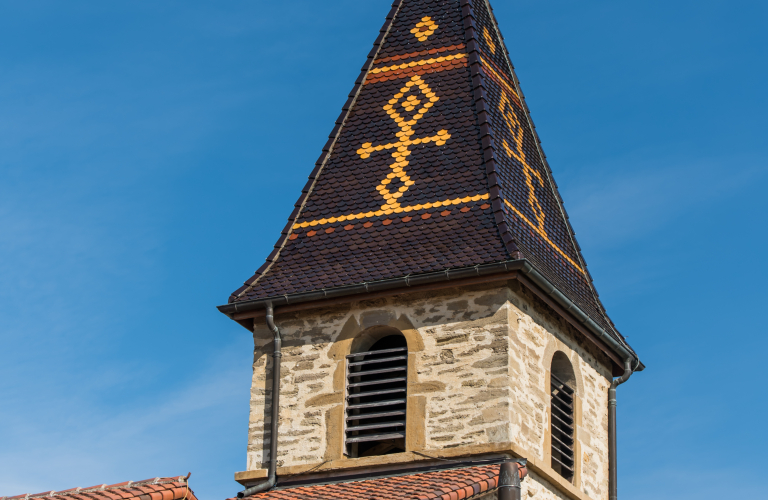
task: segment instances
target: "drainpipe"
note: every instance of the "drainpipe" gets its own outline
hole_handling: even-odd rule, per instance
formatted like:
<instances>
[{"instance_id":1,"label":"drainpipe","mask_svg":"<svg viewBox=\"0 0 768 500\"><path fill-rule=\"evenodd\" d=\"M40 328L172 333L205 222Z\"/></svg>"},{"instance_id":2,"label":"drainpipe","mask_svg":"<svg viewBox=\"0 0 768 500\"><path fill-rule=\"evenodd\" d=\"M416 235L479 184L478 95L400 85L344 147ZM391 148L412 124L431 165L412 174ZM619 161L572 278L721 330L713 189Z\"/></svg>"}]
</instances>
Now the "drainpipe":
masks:
<instances>
[{"instance_id":1,"label":"drainpipe","mask_svg":"<svg viewBox=\"0 0 768 500\"><path fill-rule=\"evenodd\" d=\"M617 479L617 428L616 421L617 409L616 388L627 381L633 373L632 364L632 358L626 358L624 365L624 375L612 381L609 391L609 473L609 486L610 490L609 495L609 500L617 500L618 496Z\"/></svg>"},{"instance_id":2,"label":"drainpipe","mask_svg":"<svg viewBox=\"0 0 768 500\"><path fill-rule=\"evenodd\" d=\"M527 470L524 463L520 463L517 461L507 461L500 465L498 492L497 500L521 500L521 481L527 474Z\"/></svg>"},{"instance_id":3,"label":"drainpipe","mask_svg":"<svg viewBox=\"0 0 768 500\"><path fill-rule=\"evenodd\" d=\"M279 414L280 376L281 352L281 344L282 342L280 330L274 323L274 313L272 303L270 302L266 304L266 321L267 325L274 335L273 370L273 375L271 411L270 446L270 460L267 481L246 489L238 493L236 497L241 498L249 496L259 492L268 490L275 486L277 479L276 475L277 461L278 428Z\"/></svg>"}]
</instances>

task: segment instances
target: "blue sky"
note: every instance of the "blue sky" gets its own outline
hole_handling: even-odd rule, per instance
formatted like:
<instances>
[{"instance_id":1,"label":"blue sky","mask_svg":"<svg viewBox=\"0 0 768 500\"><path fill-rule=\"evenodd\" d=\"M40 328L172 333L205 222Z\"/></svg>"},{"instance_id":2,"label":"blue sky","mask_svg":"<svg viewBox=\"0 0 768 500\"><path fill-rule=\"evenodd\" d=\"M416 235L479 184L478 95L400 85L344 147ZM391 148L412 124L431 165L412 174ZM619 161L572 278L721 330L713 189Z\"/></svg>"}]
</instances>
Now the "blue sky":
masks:
<instances>
[{"instance_id":1,"label":"blue sky","mask_svg":"<svg viewBox=\"0 0 768 500\"><path fill-rule=\"evenodd\" d=\"M231 475L244 469L252 341L246 331L214 310L263 262L281 230L389 9L388 0L176 1L50 1L3 2L0 23L0 343L0 496L193 472L192 485L201 499L222 499L238 491ZM761 365L767 346L765 327L768 163L766 79L768 75L766 2L735 0L612 2L495 0L494 5L546 151L596 284L611 316L649 366L620 389L620 486L623 500L644 499L651 488L656 499L697 499L713 488L715 472L739 478L726 484L729 498L762 497L767 433L759 415L767 410Z\"/></svg>"}]
</instances>

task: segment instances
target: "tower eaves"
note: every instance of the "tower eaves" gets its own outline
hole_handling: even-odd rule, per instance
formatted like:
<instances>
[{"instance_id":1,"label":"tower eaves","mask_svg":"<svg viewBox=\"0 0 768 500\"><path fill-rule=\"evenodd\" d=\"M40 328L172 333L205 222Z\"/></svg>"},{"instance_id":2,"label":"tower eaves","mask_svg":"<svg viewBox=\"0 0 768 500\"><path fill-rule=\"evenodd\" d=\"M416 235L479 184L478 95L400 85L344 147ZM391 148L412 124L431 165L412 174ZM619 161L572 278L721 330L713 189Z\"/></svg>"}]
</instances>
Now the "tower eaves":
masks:
<instances>
[{"instance_id":1,"label":"tower eaves","mask_svg":"<svg viewBox=\"0 0 768 500\"><path fill-rule=\"evenodd\" d=\"M441 271L525 259L598 326L622 344L627 345L608 317L594 287L540 143L498 26L488 0L397 0L391 10L322 153L274 249L263 266L229 298L233 304Z\"/></svg>"}]
</instances>

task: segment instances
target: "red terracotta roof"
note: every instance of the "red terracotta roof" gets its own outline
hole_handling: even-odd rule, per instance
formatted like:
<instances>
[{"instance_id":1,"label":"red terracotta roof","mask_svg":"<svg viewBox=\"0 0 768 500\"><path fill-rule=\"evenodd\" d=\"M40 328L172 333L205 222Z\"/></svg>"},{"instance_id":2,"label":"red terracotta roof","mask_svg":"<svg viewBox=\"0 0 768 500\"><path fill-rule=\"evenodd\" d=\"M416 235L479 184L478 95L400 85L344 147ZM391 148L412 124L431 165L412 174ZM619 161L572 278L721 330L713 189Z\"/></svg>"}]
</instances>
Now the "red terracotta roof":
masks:
<instances>
[{"instance_id":1,"label":"red terracotta roof","mask_svg":"<svg viewBox=\"0 0 768 500\"><path fill-rule=\"evenodd\" d=\"M149 479L135 482L131 481L110 485L99 485L86 488L77 488L61 491L51 491L34 494L26 494L9 497L0 497L1 500L39 499L70 500L197 500L187 481L187 477L181 476L179 477L170 477Z\"/></svg>"},{"instance_id":2,"label":"red terracotta roof","mask_svg":"<svg viewBox=\"0 0 768 500\"><path fill-rule=\"evenodd\" d=\"M357 500L361 499L372 500L408 499L427 500L462 500L494 489L498 487L499 465L486 465L382 478L368 480L280 489L260 493L246 498L254 500L268 499L293 500L305 499L324 500L336 500L340 499ZM522 466L518 466L524 478L526 471Z\"/></svg>"},{"instance_id":3,"label":"red terracotta roof","mask_svg":"<svg viewBox=\"0 0 768 500\"><path fill-rule=\"evenodd\" d=\"M396 0L322 153L274 249L263 266L230 296L230 303L278 298L287 295L525 258L555 286L619 342L625 342L607 316L595 290L539 140L495 18L486 0ZM325 55L333 65L332 54Z\"/></svg>"}]
</instances>

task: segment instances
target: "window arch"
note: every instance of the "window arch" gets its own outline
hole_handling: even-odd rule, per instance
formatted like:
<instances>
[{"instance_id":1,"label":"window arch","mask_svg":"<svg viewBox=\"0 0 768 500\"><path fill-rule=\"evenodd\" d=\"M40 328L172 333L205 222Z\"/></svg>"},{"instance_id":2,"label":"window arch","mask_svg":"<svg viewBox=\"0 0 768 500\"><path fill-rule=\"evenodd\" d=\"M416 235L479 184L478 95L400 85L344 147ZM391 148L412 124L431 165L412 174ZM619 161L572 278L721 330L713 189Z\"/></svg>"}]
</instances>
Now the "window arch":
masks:
<instances>
[{"instance_id":1,"label":"window arch","mask_svg":"<svg viewBox=\"0 0 768 500\"><path fill-rule=\"evenodd\" d=\"M407 384L407 369L408 351L406 339L399 331L392 329L365 351L347 355L347 364L345 434L346 454L351 457L361 457L405 452Z\"/></svg>"},{"instance_id":2,"label":"window arch","mask_svg":"<svg viewBox=\"0 0 768 500\"><path fill-rule=\"evenodd\" d=\"M567 480L573 481L575 470L575 422L574 415L576 379L573 368L567 356L562 352L558 352L553 356L551 370L551 467Z\"/></svg>"}]
</instances>

